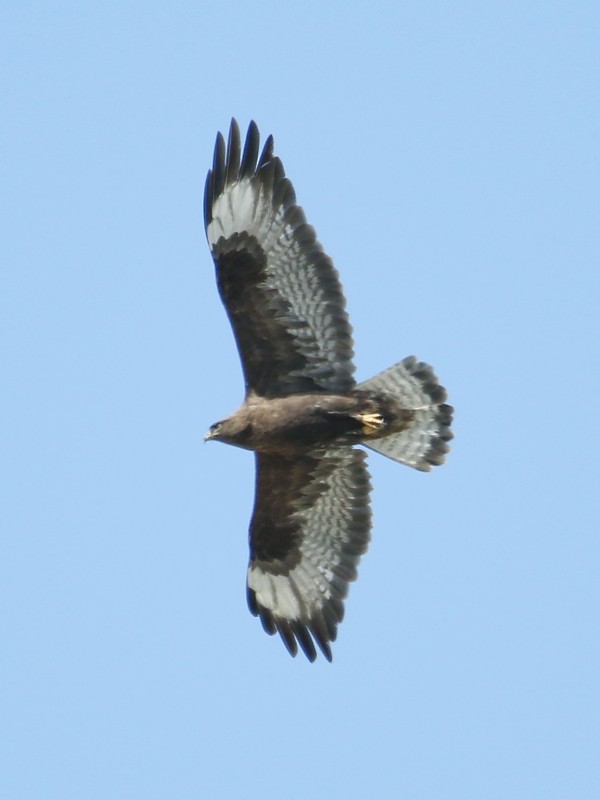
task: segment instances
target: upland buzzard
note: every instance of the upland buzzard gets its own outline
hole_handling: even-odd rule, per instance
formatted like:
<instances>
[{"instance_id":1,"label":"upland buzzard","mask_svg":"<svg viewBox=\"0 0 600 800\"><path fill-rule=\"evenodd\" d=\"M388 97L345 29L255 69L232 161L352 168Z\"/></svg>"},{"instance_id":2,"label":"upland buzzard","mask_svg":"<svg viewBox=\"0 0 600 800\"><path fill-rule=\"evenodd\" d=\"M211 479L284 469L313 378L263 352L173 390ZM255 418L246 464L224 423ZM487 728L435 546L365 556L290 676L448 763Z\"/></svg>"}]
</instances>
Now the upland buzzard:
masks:
<instances>
[{"instance_id":1,"label":"upland buzzard","mask_svg":"<svg viewBox=\"0 0 600 800\"><path fill-rule=\"evenodd\" d=\"M204 209L206 233L216 267L217 287L233 328L245 379L245 401L233 415L213 425L205 437L256 451L256 495L250 527L250 558L247 579L248 606L269 634L279 633L291 655L296 655L299 645L311 662L316 658L315 642L329 661L332 657L330 645L344 614L343 601L370 539L369 477L365 451L353 447L359 443L416 469L426 471L443 462L449 446L452 408L445 403L446 394L430 367L411 356L364 383L355 384L351 329L337 272L307 222L279 158L273 156L273 137L269 136L259 157L259 131L251 121L242 153L239 126L232 119L227 146L221 133L217 135L213 164L206 179Z\"/></svg>"}]
</instances>

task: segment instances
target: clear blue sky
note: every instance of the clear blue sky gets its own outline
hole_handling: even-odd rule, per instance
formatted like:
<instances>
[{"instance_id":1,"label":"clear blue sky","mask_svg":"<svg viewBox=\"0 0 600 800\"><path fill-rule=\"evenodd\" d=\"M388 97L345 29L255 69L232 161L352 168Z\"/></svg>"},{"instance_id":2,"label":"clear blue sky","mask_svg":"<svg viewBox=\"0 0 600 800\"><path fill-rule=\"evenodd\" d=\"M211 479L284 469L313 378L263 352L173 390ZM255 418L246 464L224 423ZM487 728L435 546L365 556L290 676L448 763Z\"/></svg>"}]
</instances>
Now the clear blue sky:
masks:
<instances>
[{"instance_id":1,"label":"clear blue sky","mask_svg":"<svg viewBox=\"0 0 600 800\"><path fill-rule=\"evenodd\" d=\"M4 3L0 6L1 118L0 418L1 795L4 800L116 800L343 797L430 800L596 800L600 795L600 482L600 236L600 13L596 2ZM279 640L267 637L245 606L246 537L253 496L253 459L249 453L201 441L207 426L238 406L243 383L233 339L217 294L201 218L202 189L216 134L233 115L270 133L310 221L341 272L355 333L357 373L362 380L412 352L435 366L456 408L456 439L447 466L425 476L372 454L374 528L372 545L350 594L331 665L290 659Z\"/></svg>"}]
</instances>

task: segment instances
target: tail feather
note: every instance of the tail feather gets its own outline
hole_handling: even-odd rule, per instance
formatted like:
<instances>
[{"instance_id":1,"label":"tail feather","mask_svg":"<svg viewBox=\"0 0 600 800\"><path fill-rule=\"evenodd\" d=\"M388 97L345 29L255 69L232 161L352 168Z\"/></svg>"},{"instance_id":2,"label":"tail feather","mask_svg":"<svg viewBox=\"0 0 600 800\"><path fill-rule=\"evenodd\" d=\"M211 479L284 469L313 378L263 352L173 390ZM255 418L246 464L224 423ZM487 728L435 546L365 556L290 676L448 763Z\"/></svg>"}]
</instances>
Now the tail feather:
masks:
<instances>
[{"instance_id":1,"label":"tail feather","mask_svg":"<svg viewBox=\"0 0 600 800\"><path fill-rule=\"evenodd\" d=\"M454 437L451 428L453 408L445 403L447 395L430 366L417 360L413 355L357 386L356 389L389 397L402 408L412 410L415 416L406 430L363 443L368 447L393 460L423 471L429 471L434 466L442 464L449 449L448 442Z\"/></svg>"}]
</instances>

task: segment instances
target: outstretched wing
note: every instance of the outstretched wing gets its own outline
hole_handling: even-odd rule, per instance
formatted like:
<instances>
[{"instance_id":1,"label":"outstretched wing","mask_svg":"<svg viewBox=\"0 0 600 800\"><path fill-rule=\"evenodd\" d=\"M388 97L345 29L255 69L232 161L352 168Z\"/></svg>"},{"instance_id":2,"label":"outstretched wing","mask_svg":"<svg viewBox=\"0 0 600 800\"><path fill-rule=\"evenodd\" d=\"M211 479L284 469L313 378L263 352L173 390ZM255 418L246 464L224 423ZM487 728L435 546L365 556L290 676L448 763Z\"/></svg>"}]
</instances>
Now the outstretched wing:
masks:
<instances>
[{"instance_id":1,"label":"outstretched wing","mask_svg":"<svg viewBox=\"0 0 600 800\"><path fill-rule=\"evenodd\" d=\"M238 124L232 119L227 147L221 134L217 136L212 170L207 175L204 203L205 227L215 264L219 291L232 325L243 368L247 393L253 391L266 398L304 392L346 392L354 386L352 337L339 278L330 258L324 253L295 198L295 193L279 159L273 156L273 139L269 136L259 159L259 131L251 121L242 155Z\"/></svg>"},{"instance_id":2,"label":"outstretched wing","mask_svg":"<svg viewBox=\"0 0 600 800\"><path fill-rule=\"evenodd\" d=\"M251 612L259 616L266 632L273 635L277 630L291 655L297 655L298 643L311 662L316 658L315 641L329 662L332 657L329 643L336 638L337 625L343 618L343 600L347 594L349 581L355 580L357 563L368 548L371 519L369 503L370 481L364 452L350 447L328 450L315 450L299 456L256 453L257 474L255 506L250 529L250 560L248 572L248 601Z\"/></svg>"}]
</instances>

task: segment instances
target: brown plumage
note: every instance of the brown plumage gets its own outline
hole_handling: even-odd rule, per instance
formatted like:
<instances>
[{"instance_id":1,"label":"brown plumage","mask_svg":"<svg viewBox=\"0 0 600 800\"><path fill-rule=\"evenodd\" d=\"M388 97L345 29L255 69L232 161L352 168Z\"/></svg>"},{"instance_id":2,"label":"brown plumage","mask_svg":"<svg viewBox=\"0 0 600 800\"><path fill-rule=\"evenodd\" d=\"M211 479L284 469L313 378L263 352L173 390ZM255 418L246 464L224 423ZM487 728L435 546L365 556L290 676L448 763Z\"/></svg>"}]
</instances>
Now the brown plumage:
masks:
<instances>
[{"instance_id":1,"label":"brown plumage","mask_svg":"<svg viewBox=\"0 0 600 800\"><path fill-rule=\"evenodd\" d=\"M273 139L269 136L259 158L259 132L251 122L242 153L238 124L232 119L227 147L221 134L217 135L213 164L206 181L204 211L207 236L215 264L219 291L233 328L245 378L246 397L239 411L211 427L206 437L256 451L256 496L250 528L250 562L248 572L248 604L269 634L279 632L289 652L295 656L299 645L311 662L316 658L315 642L330 661L331 645L343 615L343 602L361 556L366 552L370 535L369 478L364 451L352 447L359 443L424 472L443 462L449 446L452 408L445 404L446 394L430 367L410 357L362 384L355 384L351 330L338 274L308 225L279 159L273 155Z\"/></svg>"}]
</instances>

